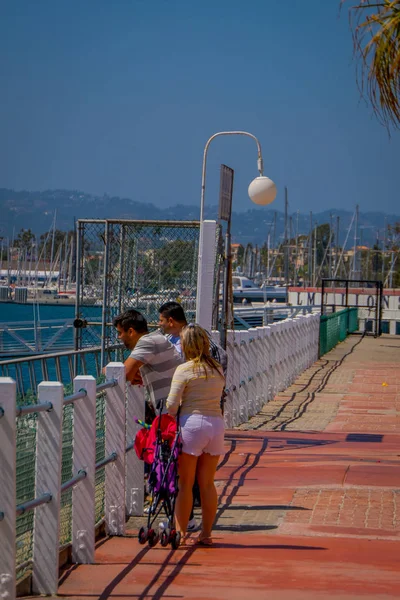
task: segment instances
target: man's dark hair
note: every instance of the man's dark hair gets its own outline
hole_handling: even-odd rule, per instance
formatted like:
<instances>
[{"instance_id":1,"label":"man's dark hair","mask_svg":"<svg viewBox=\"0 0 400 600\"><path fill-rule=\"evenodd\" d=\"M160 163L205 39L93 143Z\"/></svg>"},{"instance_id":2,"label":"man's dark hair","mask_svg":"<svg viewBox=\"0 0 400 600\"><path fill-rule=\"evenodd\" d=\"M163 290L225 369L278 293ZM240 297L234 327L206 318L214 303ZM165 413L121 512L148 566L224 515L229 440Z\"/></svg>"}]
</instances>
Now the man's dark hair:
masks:
<instances>
[{"instance_id":1,"label":"man's dark hair","mask_svg":"<svg viewBox=\"0 0 400 600\"><path fill-rule=\"evenodd\" d=\"M174 301L168 301L162 305L159 309L159 313L165 318L171 318L180 323L187 323L186 317L184 311L182 307L178 302Z\"/></svg>"},{"instance_id":2,"label":"man's dark hair","mask_svg":"<svg viewBox=\"0 0 400 600\"><path fill-rule=\"evenodd\" d=\"M113 321L113 324L116 328L118 324L124 331L128 331L129 328L133 328L137 333L147 333L148 331L147 321L142 314L134 309L130 309L115 317Z\"/></svg>"}]
</instances>

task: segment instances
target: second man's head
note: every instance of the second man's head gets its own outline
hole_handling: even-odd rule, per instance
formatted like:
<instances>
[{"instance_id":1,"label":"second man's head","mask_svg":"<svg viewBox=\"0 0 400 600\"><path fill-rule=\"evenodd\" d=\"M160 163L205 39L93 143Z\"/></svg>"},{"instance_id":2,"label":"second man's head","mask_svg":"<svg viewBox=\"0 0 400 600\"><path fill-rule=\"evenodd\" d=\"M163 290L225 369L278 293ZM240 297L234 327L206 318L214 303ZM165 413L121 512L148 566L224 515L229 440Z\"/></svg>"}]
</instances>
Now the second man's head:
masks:
<instances>
[{"instance_id":1,"label":"second man's head","mask_svg":"<svg viewBox=\"0 0 400 600\"><path fill-rule=\"evenodd\" d=\"M158 326L163 333L167 335L179 336L182 330L187 324L187 323L184 311L181 305L175 301L168 301L159 308L159 319Z\"/></svg>"}]
</instances>

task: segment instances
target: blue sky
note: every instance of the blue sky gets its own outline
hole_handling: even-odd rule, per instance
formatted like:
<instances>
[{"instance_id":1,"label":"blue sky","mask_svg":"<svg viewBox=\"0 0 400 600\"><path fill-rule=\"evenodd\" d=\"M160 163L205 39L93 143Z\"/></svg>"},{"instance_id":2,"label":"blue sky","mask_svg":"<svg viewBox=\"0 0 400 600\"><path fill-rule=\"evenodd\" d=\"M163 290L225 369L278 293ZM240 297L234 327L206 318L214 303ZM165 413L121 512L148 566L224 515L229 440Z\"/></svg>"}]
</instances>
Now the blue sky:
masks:
<instances>
[{"instance_id":1,"label":"blue sky","mask_svg":"<svg viewBox=\"0 0 400 600\"><path fill-rule=\"evenodd\" d=\"M400 214L398 177L400 152L400 131L390 137L361 99L357 88L347 10L339 14L339 0L185 0L9 0L0 0L0 187L35 190L62 188L123 196L165 207L176 203L199 205L203 147L207 139L218 130L247 129L258 137L263 147L265 171L277 184L279 192L273 208L283 210L285 184L289 188L290 212L338 208L352 210L358 202L361 211L383 211ZM209 151L206 204L216 204L219 190L219 164L224 163L235 169L234 210L245 210L253 206L247 196L247 186L256 174L256 147L252 139L228 137L213 141Z\"/></svg>"}]
</instances>

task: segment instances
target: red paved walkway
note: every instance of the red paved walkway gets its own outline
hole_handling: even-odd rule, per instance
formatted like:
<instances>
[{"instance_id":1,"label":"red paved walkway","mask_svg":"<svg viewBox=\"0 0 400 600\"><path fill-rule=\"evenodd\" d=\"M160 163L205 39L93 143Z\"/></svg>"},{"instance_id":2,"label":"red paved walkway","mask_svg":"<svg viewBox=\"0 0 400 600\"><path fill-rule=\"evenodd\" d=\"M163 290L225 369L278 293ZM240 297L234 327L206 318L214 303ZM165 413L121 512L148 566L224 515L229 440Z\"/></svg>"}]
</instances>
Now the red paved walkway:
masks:
<instances>
[{"instance_id":1,"label":"red paved walkway","mask_svg":"<svg viewBox=\"0 0 400 600\"><path fill-rule=\"evenodd\" d=\"M131 598L212 598L294 600L327 598L340 599L400 599L400 339L383 337L378 340L351 338L321 360L288 391L278 396L267 410L249 423L250 431L227 431L227 453L218 471L217 480L220 501L213 548L168 549L138 546L133 529L130 537L109 539L98 544L95 565L72 567L63 574L59 592L63 597L84 599ZM307 382L319 378L321 383L311 392ZM313 423L313 431L304 431L305 423Z\"/></svg>"}]
</instances>

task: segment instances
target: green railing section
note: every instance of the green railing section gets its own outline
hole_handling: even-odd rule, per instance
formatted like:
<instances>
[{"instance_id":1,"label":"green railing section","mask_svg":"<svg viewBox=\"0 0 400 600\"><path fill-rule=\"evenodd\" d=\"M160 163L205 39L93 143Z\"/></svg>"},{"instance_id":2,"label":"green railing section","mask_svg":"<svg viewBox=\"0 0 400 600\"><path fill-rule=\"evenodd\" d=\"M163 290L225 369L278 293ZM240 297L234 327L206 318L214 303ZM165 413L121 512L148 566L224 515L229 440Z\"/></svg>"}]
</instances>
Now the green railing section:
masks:
<instances>
[{"instance_id":1,"label":"green railing section","mask_svg":"<svg viewBox=\"0 0 400 600\"><path fill-rule=\"evenodd\" d=\"M348 334L358 330L358 308L346 308L342 310L328 315L322 315L320 322L320 333L319 356L326 354L340 342L345 340Z\"/></svg>"}]
</instances>

